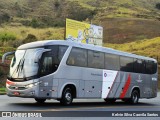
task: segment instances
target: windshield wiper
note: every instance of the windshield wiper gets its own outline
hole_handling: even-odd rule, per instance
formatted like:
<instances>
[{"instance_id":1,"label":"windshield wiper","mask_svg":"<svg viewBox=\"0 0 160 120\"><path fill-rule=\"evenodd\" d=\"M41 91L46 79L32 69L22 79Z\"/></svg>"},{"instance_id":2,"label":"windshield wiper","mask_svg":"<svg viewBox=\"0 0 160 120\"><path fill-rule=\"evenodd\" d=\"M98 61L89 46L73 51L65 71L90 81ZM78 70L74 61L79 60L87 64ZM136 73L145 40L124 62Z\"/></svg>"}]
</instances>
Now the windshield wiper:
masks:
<instances>
[{"instance_id":1,"label":"windshield wiper","mask_svg":"<svg viewBox=\"0 0 160 120\"><path fill-rule=\"evenodd\" d=\"M18 71L18 75L19 77L20 68L22 71L24 63L24 59L22 58L21 58L13 73L11 76L12 79L12 77L15 73L16 72L17 73Z\"/></svg>"},{"instance_id":2,"label":"windshield wiper","mask_svg":"<svg viewBox=\"0 0 160 120\"><path fill-rule=\"evenodd\" d=\"M21 64L19 69L22 71L24 64L25 59L22 59Z\"/></svg>"}]
</instances>

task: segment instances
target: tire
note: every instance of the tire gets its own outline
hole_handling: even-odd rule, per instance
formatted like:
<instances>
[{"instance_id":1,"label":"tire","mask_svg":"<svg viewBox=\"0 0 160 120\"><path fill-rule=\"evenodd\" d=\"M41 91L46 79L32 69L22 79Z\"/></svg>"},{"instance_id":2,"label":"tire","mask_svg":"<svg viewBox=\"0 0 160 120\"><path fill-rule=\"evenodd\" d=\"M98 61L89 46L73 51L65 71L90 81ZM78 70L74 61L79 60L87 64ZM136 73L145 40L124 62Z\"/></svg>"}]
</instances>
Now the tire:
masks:
<instances>
[{"instance_id":1,"label":"tire","mask_svg":"<svg viewBox=\"0 0 160 120\"><path fill-rule=\"evenodd\" d=\"M35 98L35 100L37 103L41 103L41 104L45 102L46 100L47 99L43 99Z\"/></svg>"},{"instance_id":2,"label":"tire","mask_svg":"<svg viewBox=\"0 0 160 120\"><path fill-rule=\"evenodd\" d=\"M139 100L140 96L138 91L137 90L133 90L131 96L130 100L129 98L129 103L133 104L137 104Z\"/></svg>"},{"instance_id":3,"label":"tire","mask_svg":"<svg viewBox=\"0 0 160 120\"><path fill-rule=\"evenodd\" d=\"M62 105L67 105L65 106L70 105L71 105L73 100L73 97L72 90L68 87L64 89L62 95L62 99L61 97L60 102Z\"/></svg>"},{"instance_id":4,"label":"tire","mask_svg":"<svg viewBox=\"0 0 160 120\"><path fill-rule=\"evenodd\" d=\"M107 103L115 103L116 99L112 98L113 99L105 99L103 100Z\"/></svg>"}]
</instances>

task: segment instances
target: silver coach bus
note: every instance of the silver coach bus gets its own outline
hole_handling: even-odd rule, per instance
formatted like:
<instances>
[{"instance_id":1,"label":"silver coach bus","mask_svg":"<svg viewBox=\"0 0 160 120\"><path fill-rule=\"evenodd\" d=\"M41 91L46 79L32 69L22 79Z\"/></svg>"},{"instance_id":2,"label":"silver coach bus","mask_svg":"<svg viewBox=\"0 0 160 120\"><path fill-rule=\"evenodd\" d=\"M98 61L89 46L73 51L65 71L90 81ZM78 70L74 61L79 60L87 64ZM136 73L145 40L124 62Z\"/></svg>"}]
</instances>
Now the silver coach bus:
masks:
<instances>
[{"instance_id":1,"label":"silver coach bus","mask_svg":"<svg viewBox=\"0 0 160 120\"><path fill-rule=\"evenodd\" d=\"M53 40L45 41L34 42L22 45L14 52L6 53L3 57L3 62L7 55L14 54L10 66L10 70L9 75L6 82L7 95L11 97L17 97L34 98L37 102L42 103L46 101L46 99L56 99L61 103L65 105L70 105L74 98L80 98L91 99L96 98L103 99L108 103L114 102L118 99L134 104L138 103L139 98L153 98L157 96L158 73L157 68L157 61L154 59L116 50L108 48L103 47L72 42L67 41Z\"/></svg>"}]
</instances>

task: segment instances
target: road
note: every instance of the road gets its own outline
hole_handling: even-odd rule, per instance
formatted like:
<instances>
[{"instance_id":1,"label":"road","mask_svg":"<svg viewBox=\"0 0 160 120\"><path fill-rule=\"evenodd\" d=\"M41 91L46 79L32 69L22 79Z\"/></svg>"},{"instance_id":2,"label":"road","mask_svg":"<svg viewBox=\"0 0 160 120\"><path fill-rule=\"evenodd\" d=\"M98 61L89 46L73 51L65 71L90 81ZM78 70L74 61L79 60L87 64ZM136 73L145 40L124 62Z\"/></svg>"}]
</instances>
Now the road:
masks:
<instances>
[{"instance_id":1,"label":"road","mask_svg":"<svg viewBox=\"0 0 160 120\"><path fill-rule=\"evenodd\" d=\"M54 100L47 100L45 104L39 104L34 101L34 99L30 98L25 98L9 97L5 95L0 95L0 111L29 111L46 112L48 111L53 112L64 111L62 112L75 111L81 111L83 114L83 111L120 111L118 112L125 111L160 111L160 92L159 92L157 97L152 99L140 99L139 104L135 105L126 104L120 100L117 100L116 103L112 104L108 104L103 101L104 100L96 99L76 99L74 100L72 105L70 106L62 106L58 101Z\"/></svg>"}]
</instances>

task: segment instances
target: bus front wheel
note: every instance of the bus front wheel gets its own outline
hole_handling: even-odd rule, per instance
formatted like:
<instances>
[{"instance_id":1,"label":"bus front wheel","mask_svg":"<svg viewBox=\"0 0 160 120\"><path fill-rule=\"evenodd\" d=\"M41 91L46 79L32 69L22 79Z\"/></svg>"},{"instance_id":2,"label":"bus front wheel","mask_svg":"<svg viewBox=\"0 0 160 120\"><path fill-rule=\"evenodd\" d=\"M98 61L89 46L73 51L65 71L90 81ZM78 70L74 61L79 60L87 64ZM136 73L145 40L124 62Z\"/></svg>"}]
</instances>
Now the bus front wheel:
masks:
<instances>
[{"instance_id":1,"label":"bus front wheel","mask_svg":"<svg viewBox=\"0 0 160 120\"><path fill-rule=\"evenodd\" d=\"M47 100L45 99L43 99L35 98L35 101L38 103L43 103Z\"/></svg>"},{"instance_id":2,"label":"bus front wheel","mask_svg":"<svg viewBox=\"0 0 160 120\"><path fill-rule=\"evenodd\" d=\"M73 98L72 90L68 87L64 89L62 94L62 98L60 99L60 103L64 105L68 105L72 104Z\"/></svg>"}]
</instances>

